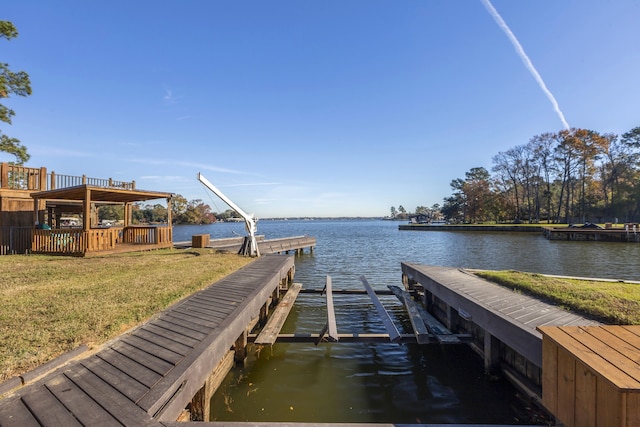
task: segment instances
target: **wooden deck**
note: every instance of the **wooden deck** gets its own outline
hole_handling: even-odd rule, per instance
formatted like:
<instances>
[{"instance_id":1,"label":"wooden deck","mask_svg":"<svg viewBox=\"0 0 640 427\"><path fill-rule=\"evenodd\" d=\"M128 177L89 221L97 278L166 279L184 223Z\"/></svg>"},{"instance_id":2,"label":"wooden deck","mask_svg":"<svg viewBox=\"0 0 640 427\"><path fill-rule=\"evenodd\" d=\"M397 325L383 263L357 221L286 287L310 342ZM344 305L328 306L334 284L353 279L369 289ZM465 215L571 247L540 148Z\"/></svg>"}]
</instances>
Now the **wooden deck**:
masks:
<instances>
[{"instance_id":1,"label":"wooden deck","mask_svg":"<svg viewBox=\"0 0 640 427\"><path fill-rule=\"evenodd\" d=\"M546 238L550 240L588 241L617 242L640 242L640 227L635 224L631 226L619 226L615 228L596 229L594 228L564 227L560 228L554 227L543 227L543 233Z\"/></svg>"},{"instance_id":2,"label":"wooden deck","mask_svg":"<svg viewBox=\"0 0 640 427\"><path fill-rule=\"evenodd\" d=\"M221 360L254 319L259 316L260 309L284 281L289 281L294 267L293 256L268 255L259 258L245 267L171 307L150 321L105 346L93 355L70 363L32 383L18 389L0 401L0 426L150 426L175 421Z\"/></svg>"},{"instance_id":3,"label":"wooden deck","mask_svg":"<svg viewBox=\"0 0 640 427\"><path fill-rule=\"evenodd\" d=\"M474 323L539 367L542 367L542 335L535 328L542 326L576 326L601 325L598 322L570 312L559 307L545 303L535 298L511 291L507 288L493 284L461 269L402 263L403 276L418 283L427 291L443 301L462 318Z\"/></svg>"},{"instance_id":4,"label":"wooden deck","mask_svg":"<svg viewBox=\"0 0 640 427\"><path fill-rule=\"evenodd\" d=\"M290 251L300 252L305 248L313 249L316 245L316 238L309 236L297 236L273 239L265 240L263 236L256 236L259 250L261 254L286 253ZM210 240L206 247L220 251L237 253L240 249L243 241L243 237L235 237L233 238L227 238ZM182 248L191 247L192 242L175 242L174 246Z\"/></svg>"}]
</instances>

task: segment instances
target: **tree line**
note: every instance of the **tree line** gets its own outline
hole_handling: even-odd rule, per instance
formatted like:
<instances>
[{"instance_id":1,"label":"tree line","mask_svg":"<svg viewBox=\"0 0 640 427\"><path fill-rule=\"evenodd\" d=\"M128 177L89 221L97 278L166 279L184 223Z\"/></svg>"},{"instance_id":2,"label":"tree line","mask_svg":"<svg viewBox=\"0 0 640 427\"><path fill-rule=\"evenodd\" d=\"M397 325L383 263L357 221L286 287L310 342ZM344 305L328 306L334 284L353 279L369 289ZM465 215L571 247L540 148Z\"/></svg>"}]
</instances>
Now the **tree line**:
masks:
<instances>
[{"instance_id":1,"label":"tree line","mask_svg":"<svg viewBox=\"0 0 640 427\"><path fill-rule=\"evenodd\" d=\"M451 180L452 195L445 198L440 212L450 221L471 223L484 221L536 223L540 222L559 223L610 222L637 222L640 218L640 127L636 127L621 135L574 128L553 133L545 133L532 137L528 143L516 146L493 156L491 172L482 167L475 167L466 172L464 177Z\"/></svg>"},{"instance_id":2,"label":"tree line","mask_svg":"<svg viewBox=\"0 0 640 427\"><path fill-rule=\"evenodd\" d=\"M172 199L172 224L209 224L219 221L223 221L238 217L234 210L228 209L223 212L218 213L211 210L210 206L206 204L200 199L196 199L189 201L181 195L175 195ZM167 207L161 204L145 204L139 203L133 205L132 214L132 219L133 223L166 223L168 216ZM118 221L124 219L124 207L121 205L107 205L99 208L98 213L99 220Z\"/></svg>"}]
</instances>

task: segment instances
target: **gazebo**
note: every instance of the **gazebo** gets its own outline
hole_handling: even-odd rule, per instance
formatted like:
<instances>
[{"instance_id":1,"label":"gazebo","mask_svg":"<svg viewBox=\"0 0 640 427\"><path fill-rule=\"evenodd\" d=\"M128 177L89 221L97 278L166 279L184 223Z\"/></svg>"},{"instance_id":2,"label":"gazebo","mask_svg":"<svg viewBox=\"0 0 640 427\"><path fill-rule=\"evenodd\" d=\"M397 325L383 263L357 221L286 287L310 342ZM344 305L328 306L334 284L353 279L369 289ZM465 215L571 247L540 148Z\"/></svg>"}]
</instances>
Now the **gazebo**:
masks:
<instances>
[{"instance_id":1,"label":"gazebo","mask_svg":"<svg viewBox=\"0 0 640 427\"><path fill-rule=\"evenodd\" d=\"M34 221L37 225L32 241L32 252L36 253L84 256L102 254L108 252L123 252L136 250L172 247L171 203L173 194L167 193L137 190L125 188L105 187L84 184L75 186L37 192L30 194L34 201ZM140 225L132 225L132 208L134 203L156 199L166 199L168 216L166 224ZM124 225L105 227L98 223L97 207L106 205L124 205ZM78 214L82 216L82 227L63 227L60 219L65 214ZM42 209L42 201L45 201L46 213Z\"/></svg>"}]
</instances>

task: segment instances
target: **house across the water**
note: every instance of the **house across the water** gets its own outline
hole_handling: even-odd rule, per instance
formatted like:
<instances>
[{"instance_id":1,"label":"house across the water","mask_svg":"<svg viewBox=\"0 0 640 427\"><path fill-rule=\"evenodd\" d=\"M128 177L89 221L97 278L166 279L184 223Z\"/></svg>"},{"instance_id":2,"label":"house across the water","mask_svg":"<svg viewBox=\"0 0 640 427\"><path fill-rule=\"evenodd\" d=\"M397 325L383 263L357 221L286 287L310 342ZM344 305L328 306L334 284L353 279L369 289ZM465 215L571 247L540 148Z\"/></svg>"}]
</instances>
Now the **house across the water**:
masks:
<instances>
[{"instance_id":1,"label":"house across the water","mask_svg":"<svg viewBox=\"0 0 640 427\"><path fill-rule=\"evenodd\" d=\"M138 190L134 181L129 182L48 173L46 168L30 168L0 162L0 254L39 253L84 256L113 252L172 247L171 207L172 193ZM159 225L137 225L132 223L132 214L135 203L162 199L166 200L168 216L167 222ZM122 221L110 222L108 227L98 219L98 208L107 205L123 205L124 217Z\"/></svg>"}]
</instances>

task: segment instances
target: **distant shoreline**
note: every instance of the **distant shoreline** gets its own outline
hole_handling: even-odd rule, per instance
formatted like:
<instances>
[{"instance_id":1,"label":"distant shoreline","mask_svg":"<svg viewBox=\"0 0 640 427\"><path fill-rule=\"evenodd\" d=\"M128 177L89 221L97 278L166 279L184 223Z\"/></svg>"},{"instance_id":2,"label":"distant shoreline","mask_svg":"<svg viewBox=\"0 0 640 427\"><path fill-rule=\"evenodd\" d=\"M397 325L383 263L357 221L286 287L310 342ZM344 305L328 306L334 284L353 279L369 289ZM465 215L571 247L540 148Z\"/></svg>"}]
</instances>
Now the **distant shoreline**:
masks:
<instances>
[{"instance_id":1,"label":"distant shoreline","mask_svg":"<svg viewBox=\"0 0 640 427\"><path fill-rule=\"evenodd\" d=\"M448 225L411 224L410 224L399 225L399 230L422 231L476 231L499 232L536 232L541 233L543 229L543 226L537 225L519 225L515 224L493 225L469 225L465 224L455 225L448 224Z\"/></svg>"}]
</instances>

